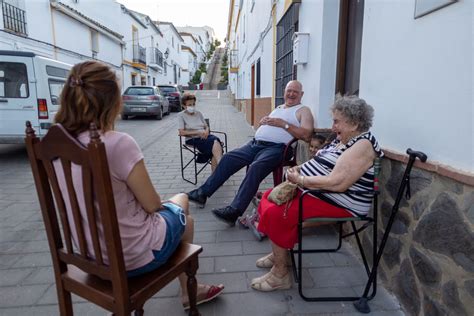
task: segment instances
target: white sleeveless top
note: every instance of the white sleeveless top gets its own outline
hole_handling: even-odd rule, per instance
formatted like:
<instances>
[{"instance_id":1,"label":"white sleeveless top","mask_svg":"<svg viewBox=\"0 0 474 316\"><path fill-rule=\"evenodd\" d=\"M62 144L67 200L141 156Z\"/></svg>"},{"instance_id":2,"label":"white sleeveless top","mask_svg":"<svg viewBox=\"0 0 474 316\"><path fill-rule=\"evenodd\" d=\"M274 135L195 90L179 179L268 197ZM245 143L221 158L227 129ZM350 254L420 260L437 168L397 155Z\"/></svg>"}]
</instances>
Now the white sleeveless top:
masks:
<instances>
[{"instance_id":1,"label":"white sleeveless top","mask_svg":"<svg viewBox=\"0 0 474 316\"><path fill-rule=\"evenodd\" d=\"M261 141L265 141L277 143L287 143L293 139L293 137L286 129L278 127L266 125L261 125L257 130L255 134L255 139ZM285 108L285 105L283 104L274 109L270 114L269 117L279 118L284 120L293 125L300 127L301 125L296 116L296 111L305 106L300 104Z\"/></svg>"}]
</instances>

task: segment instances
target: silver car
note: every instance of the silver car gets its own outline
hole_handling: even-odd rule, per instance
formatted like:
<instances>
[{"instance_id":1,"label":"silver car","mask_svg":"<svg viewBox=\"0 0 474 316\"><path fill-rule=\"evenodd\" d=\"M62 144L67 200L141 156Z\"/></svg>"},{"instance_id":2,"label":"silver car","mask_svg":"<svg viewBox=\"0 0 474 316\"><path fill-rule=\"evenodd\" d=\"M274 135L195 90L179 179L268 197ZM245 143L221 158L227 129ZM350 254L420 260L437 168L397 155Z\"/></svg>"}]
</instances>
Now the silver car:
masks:
<instances>
[{"instance_id":1,"label":"silver car","mask_svg":"<svg viewBox=\"0 0 474 316\"><path fill-rule=\"evenodd\" d=\"M151 86L131 86L126 89L122 96L123 104L123 108L121 118L126 121L131 116L151 116L159 120L161 120L163 116L170 113L169 104L168 100L160 93L159 88Z\"/></svg>"}]
</instances>

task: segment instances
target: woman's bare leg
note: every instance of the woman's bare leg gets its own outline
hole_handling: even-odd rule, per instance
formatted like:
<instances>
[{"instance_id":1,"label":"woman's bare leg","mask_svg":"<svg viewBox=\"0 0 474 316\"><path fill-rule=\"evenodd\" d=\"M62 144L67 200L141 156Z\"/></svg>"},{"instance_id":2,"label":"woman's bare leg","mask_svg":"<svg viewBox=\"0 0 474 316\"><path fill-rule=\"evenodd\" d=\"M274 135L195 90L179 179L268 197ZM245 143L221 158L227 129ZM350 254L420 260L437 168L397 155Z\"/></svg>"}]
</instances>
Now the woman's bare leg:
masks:
<instances>
[{"instance_id":1,"label":"woman's bare leg","mask_svg":"<svg viewBox=\"0 0 474 316\"><path fill-rule=\"evenodd\" d=\"M220 142L216 140L215 139L212 149L213 158L215 158L217 163L217 165L222 157L223 151L223 149Z\"/></svg>"},{"instance_id":2,"label":"woman's bare leg","mask_svg":"<svg viewBox=\"0 0 474 316\"><path fill-rule=\"evenodd\" d=\"M170 198L170 201L174 202L182 207L186 215L186 223L185 230L182 236L182 241L189 243L193 243L194 233L194 219L190 216L189 211L189 202L188 197L185 193L180 193ZM187 277L185 273L182 273L178 278L180 284L181 290L182 299L183 303L188 301L187 282ZM199 293L203 293L207 294L209 290L210 286L205 284L197 283L197 293L199 298Z\"/></svg>"},{"instance_id":3,"label":"woman's bare leg","mask_svg":"<svg viewBox=\"0 0 474 316\"><path fill-rule=\"evenodd\" d=\"M272 248L274 264L271 270L272 273L281 278L281 277L285 276L288 272L287 264L288 250L284 248L282 248L278 246L272 242Z\"/></svg>"}]
</instances>

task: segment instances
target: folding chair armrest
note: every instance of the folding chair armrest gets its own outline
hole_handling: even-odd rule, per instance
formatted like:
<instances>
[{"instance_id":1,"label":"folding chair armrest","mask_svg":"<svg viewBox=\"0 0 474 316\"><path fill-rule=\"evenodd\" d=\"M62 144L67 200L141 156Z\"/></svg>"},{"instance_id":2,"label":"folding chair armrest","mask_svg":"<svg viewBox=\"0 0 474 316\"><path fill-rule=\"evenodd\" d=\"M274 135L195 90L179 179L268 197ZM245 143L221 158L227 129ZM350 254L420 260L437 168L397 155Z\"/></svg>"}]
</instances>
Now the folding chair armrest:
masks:
<instances>
[{"instance_id":1,"label":"folding chair armrest","mask_svg":"<svg viewBox=\"0 0 474 316\"><path fill-rule=\"evenodd\" d=\"M210 133L213 133L222 134L226 136L228 135L224 132L220 131L210 130Z\"/></svg>"},{"instance_id":2,"label":"folding chair armrest","mask_svg":"<svg viewBox=\"0 0 474 316\"><path fill-rule=\"evenodd\" d=\"M180 139L180 146L181 150L184 149L189 151L196 155L196 154L200 152L197 150L195 146L187 145L184 139L185 139L186 136L178 135Z\"/></svg>"},{"instance_id":3,"label":"folding chair armrest","mask_svg":"<svg viewBox=\"0 0 474 316\"><path fill-rule=\"evenodd\" d=\"M312 189L308 190L304 190L303 193L300 198L301 199L304 195L309 194L327 193L336 194L344 194L363 195L377 195L381 192L374 190L363 190L359 191L353 190L348 190L340 192L330 191L331 190L315 189Z\"/></svg>"},{"instance_id":4,"label":"folding chair armrest","mask_svg":"<svg viewBox=\"0 0 474 316\"><path fill-rule=\"evenodd\" d=\"M369 194L375 196L381 192L374 190L361 190L363 191L348 190L341 192L336 192L327 190L317 189L311 190L304 190L299 198L299 205L298 209L299 215L299 222L302 223L303 221L303 198L308 194L330 193L335 194L349 193L357 195L365 195ZM344 218L319 218L313 221L335 221L333 222L350 220L354 221L359 220L363 220L369 218L366 216L360 216L351 218L348 219Z\"/></svg>"},{"instance_id":5,"label":"folding chair armrest","mask_svg":"<svg viewBox=\"0 0 474 316\"><path fill-rule=\"evenodd\" d=\"M225 135L224 136L224 143L223 148L225 153L227 153L227 134L225 132L219 131L210 130L210 133L217 134Z\"/></svg>"}]
</instances>

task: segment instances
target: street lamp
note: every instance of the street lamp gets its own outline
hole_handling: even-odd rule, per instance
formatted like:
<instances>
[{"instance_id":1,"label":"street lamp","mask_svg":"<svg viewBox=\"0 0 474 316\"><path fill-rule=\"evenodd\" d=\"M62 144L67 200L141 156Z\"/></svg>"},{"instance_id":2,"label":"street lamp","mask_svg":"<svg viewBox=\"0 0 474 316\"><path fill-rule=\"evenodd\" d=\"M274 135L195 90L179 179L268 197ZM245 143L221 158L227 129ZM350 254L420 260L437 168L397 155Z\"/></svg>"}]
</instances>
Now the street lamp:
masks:
<instances>
[{"instance_id":1,"label":"street lamp","mask_svg":"<svg viewBox=\"0 0 474 316\"><path fill-rule=\"evenodd\" d=\"M165 58L166 60L169 56L169 50L168 47L164 53Z\"/></svg>"}]
</instances>

